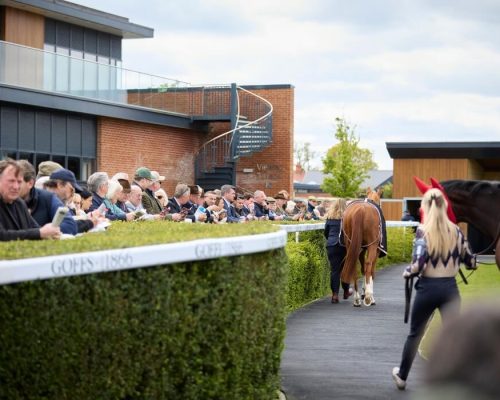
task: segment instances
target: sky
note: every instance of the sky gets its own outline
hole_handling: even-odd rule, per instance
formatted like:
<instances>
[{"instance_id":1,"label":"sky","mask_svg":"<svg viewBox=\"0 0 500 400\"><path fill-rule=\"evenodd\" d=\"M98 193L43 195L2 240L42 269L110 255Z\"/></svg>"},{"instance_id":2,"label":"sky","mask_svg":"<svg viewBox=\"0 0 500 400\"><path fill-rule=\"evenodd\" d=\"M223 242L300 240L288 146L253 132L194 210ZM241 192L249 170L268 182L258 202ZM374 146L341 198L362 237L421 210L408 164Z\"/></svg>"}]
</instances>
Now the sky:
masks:
<instances>
[{"instance_id":1,"label":"sky","mask_svg":"<svg viewBox=\"0 0 500 400\"><path fill-rule=\"evenodd\" d=\"M220 84L257 85L292 84L295 91L294 139L297 144L309 143L317 155L312 165L321 168L321 159L327 149L335 145L335 117L344 118L359 138L359 146L371 150L379 169L391 170L393 166L385 142L500 141L500 0L181 0L74 0L75 3L128 18L130 22L154 29L154 38L123 40L123 68L197 84Z\"/></svg>"}]
</instances>

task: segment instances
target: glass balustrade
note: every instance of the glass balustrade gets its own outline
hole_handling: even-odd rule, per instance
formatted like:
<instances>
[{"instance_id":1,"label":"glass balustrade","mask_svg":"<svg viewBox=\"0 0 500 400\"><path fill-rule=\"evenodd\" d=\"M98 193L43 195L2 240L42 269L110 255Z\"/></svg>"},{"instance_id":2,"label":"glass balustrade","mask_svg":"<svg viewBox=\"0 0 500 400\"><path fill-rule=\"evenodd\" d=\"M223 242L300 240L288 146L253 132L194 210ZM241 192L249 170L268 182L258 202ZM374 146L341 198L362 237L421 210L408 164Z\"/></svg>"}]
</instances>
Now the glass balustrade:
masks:
<instances>
[{"instance_id":1,"label":"glass balustrade","mask_svg":"<svg viewBox=\"0 0 500 400\"><path fill-rule=\"evenodd\" d=\"M129 70L120 67L72 57L63 54L50 52L0 41L0 83L2 84L53 93L57 93L85 98L146 108L187 115L192 115L192 92L188 83Z\"/></svg>"}]
</instances>

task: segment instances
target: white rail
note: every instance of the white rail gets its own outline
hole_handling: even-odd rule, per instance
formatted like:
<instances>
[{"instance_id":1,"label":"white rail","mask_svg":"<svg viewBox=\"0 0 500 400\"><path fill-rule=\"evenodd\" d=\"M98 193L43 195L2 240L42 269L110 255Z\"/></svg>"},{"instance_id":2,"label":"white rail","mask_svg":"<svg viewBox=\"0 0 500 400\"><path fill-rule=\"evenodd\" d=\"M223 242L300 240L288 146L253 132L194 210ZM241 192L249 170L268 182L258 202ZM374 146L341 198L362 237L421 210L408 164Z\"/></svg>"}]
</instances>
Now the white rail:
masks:
<instances>
[{"instance_id":1,"label":"white rail","mask_svg":"<svg viewBox=\"0 0 500 400\"><path fill-rule=\"evenodd\" d=\"M271 233L234 237L202 239L184 242L91 252L22 259L0 261L0 285L29 281L47 279L121 270L140 268L177 263L256 253L284 247L288 238L285 231L281 230Z\"/></svg>"}]
</instances>

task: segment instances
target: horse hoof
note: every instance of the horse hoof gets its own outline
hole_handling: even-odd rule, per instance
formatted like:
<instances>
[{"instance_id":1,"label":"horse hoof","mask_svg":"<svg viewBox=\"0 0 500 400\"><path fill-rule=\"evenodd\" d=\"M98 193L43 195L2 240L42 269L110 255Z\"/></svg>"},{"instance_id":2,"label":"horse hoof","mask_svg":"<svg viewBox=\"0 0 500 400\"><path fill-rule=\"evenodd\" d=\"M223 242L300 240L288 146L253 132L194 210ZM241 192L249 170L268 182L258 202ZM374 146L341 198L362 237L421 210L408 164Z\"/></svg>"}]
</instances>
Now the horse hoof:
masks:
<instances>
[{"instance_id":1,"label":"horse hoof","mask_svg":"<svg viewBox=\"0 0 500 400\"><path fill-rule=\"evenodd\" d=\"M353 303L353 306L356 307L361 307L361 304Z\"/></svg>"},{"instance_id":2,"label":"horse hoof","mask_svg":"<svg viewBox=\"0 0 500 400\"><path fill-rule=\"evenodd\" d=\"M369 297L365 297L364 301L363 299L363 304L368 307L376 304L375 303L375 302L373 298Z\"/></svg>"}]
</instances>

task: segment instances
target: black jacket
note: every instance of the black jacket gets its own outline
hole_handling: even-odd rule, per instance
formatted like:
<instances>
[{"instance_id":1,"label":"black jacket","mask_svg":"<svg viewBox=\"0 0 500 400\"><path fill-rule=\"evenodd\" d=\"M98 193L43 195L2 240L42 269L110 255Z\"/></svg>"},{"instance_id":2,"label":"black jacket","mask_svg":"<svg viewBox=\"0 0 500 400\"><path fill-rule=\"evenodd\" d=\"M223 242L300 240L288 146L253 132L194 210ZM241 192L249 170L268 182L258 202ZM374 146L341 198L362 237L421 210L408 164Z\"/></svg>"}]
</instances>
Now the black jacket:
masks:
<instances>
[{"instance_id":1,"label":"black jacket","mask_svg":"<svg viewBox=\"0 0 500 400\"><path fill-rule=\"evenodd\" d=\"M40 228L37 222L32 218L24 201L19 198L10 204L5 203L0 197L0 241L7 241L21 239L40 239Z\"/></svg>"},{"instance_id":2,"label":"black jacket","mask_svg":"<svg viewBox=\"0 0 500 400\"><path fill-rule=\"evenodd\" d=\"M327 246L334 246L340 244L340 240L341 220L339 219L328 219L325 221L324 236L327 241Z\"/></svg>"}]
</instances>

